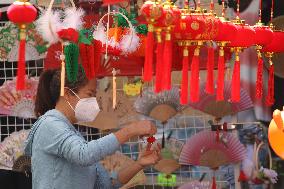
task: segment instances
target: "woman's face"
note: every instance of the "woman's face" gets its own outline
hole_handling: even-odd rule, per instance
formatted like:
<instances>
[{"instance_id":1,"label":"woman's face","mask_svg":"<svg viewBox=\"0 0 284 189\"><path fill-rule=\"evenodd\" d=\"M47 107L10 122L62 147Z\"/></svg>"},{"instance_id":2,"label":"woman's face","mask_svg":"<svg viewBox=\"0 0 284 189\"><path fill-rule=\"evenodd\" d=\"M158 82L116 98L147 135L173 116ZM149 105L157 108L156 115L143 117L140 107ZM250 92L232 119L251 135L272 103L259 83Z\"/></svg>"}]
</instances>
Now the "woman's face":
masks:
<instances>
[{"instance_id":1,"label":"woman's face","mask_svg":"<svg viewBox=\"0 0 284 189\"><path fill-rule=\"evenodd\" d=\"M96 97L96 79L91 79L93 80L88 81L88 83L83 87L76 92L74 91L76 94L75 96L74 93L68 89L65 90L65 97L64 95L65 100L68 101L73 108L72 110L69 106L67 102L66 103L66 107L68 108L68 110L72 111L71 115L73 115L72 117L73 121L75 119L75 115L73 110L74 109L75 109L76 105L80 99L81 99L84 98ZM78 97L80 98L79 100Z\"/></svg>"}]
</instances>

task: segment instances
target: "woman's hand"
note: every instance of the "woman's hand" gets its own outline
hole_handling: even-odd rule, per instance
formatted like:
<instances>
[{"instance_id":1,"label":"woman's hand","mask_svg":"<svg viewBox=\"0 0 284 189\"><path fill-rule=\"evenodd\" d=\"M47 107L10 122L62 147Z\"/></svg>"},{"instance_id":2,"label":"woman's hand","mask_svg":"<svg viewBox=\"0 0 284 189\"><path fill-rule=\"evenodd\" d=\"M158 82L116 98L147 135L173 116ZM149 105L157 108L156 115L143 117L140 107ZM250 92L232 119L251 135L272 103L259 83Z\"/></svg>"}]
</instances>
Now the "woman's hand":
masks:
<instances>
[{"instance_id":1,"label":"woman's hand","mask_svg":"<svg viewBox=\"0 0 284 189\"><path fill-rule=\"evenodd\" d=\"M140 153L138 158L137 163L143 168L147 166L153 165L157 163L161 160L161 146L160 144L156 144L153 149L148 150L144 150Z\"/></svg>"},{"instance_id":2,"label":"woman's hand","mask_svg":"<svg viewBox=\"0 0 284 189\"><path fill-rule=\"evenodd\" d=\"M20 97L20 95L15 91L10 91L4 87L0 87L0 105L5 107L14 105L15 104L19 101Z\"/></svg>"},{"instance_id":3,"label":"woman's hand","mask_svg":"<svg viewBox=\"0 0 284 189\"><path fill-rule=\"evenodd\" d=\"M115 133L116 136L121 145L122 144L130 139L130 138L138 136L140 137L149 136L156 134L157 130L156 126L150 121L146 120L142 120L144 121L138 121L131 124L127 126Z\"/></svg>"}]
</instances>

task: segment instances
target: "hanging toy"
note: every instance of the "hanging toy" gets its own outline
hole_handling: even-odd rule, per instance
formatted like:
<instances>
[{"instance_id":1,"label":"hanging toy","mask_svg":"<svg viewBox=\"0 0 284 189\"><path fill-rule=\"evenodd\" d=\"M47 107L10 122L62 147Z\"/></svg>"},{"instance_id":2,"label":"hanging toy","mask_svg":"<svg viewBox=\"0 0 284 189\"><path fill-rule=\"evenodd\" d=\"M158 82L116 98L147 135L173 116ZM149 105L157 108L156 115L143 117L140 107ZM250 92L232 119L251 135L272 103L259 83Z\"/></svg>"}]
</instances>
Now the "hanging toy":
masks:
<instances>
[{"instance_id":1,"label":"hanging toy","mask_svg":"<svg viewBox=\"0 0 284 189\"><path fill-rule=\"evenodd\" d=\"M31 23L35 20L37 15L37 11L35 7L30 3L26 0L19 0L14 2L14 3L10 5L7 11L7 15L10 21L14 23L18 26L19 30L19 38L20 42L19 49L18 61L17 78L17 85L16 89L19 90L24 90L25 88L25 77L26 69L25 62L26 34L27 25Z\"/></svg>"},{"instance_id":2,"label":"hanging toy","mask_svg":"<svg viewBox=\"0 0 284 189\"><path fill-rule=\"evenodd\" d=\"M147 149L145 150L150 151L151 148L153 143L157 140L156 139L154 136L151 136L147 138Z\"/></svg>"}]
</instances>

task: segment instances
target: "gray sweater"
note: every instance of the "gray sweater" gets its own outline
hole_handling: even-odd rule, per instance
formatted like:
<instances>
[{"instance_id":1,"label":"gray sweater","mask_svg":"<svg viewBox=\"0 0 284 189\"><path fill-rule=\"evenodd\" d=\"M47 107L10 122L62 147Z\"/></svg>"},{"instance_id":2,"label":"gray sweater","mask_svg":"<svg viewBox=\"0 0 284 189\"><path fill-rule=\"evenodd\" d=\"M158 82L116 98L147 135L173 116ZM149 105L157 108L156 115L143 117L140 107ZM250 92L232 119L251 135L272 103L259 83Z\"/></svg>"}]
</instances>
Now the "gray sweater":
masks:
<instances>
[{"instance_id":1,"label":"gray sweater","mask_svg":"<svg viewBox=\"0 0 284 189\"><path fill-rule=\"evenodd\" d=\"M113 133L97 140L94 140L87 142L62 113L54 109L49 111L38 119L38 121L34 124L28 137L25 151L26 155L31 156L32 166L32 181L33 189L107 189L118 188L121 186L117 179L117 173L112 173L110 177L106 171L99 162L99 161L108 155L112 154L119 149L119 142Z\"/></svg>"}]
</instances>

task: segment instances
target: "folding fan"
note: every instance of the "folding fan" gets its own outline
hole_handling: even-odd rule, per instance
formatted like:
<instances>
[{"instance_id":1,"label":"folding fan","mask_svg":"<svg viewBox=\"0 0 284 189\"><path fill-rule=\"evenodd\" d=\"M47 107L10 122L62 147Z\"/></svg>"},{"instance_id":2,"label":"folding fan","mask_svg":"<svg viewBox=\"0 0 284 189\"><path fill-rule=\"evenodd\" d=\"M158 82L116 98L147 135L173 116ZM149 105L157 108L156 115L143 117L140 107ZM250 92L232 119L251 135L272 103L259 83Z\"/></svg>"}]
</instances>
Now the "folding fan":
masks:
<instances>
[{"instance_id":1,"label":"folding fan","mask_svg":"<svg viewBox=\"0 0 284 189\"><path fill-rule=\"evenodd\" d=\"M118 171L134 162L135 161L121 153L118 152L110 156L108 156L104 159L101 162L101 163L105 168L106 170L110 172L114 171ZM121 189L125 189L135 187L133 186L144 184L146 180L146 177L142 169L141 171L136 174L128 183L121 187Z\"/></svg>"},{"instance_id":2,"label":"folding fan","mask_svg":"<svg viewBox=\"0 0 284 189\"><path fill-rule=\"evenodd\" d=\"M18 92L19 96L20 96L16 104L10 106L4 107L0 106L0 114L8 115L11 116L15 116L25 118L33 118L35 117L34 112L34 104L36 92L37 91L38 79L36 78L26 78L26 86L25 90L19 91ZM16 79L12 79L14 80L7 81L4 83L0 90L16 91ZM10 103L13 104L13 102Z\"/></svg>"},{"instance_id":3,"label":"folding fan","mask_svg":"<svg viewBox=\"0 0 284 189\"><path fill-rule=\"evenodd\" d=\"M219 133L218 140L216 132L212 131L204 130L191 137L186 143L183 148L179 160L180 164L201 166L205 166L215 170L220 166L233 163L237 163L243 160L246 156L246 150L245 148L236 137L229 133Z\"/></svg>"},{"instance_id":4,"label":"folding fan","mask_svg":"<svg viewBox=\"0 0 284 189\"><path fill-rule=\"evenodd\" d=\"M153 89L151 88L144 89L143 92L142 97L138 97L136 101L135 102L134 106L137 112L150 117L163 123L170 119L170 118L174 116L184 108L180 105L179 100L179 88L177 87L172 87L172 89L168 91L164 91L158 94L154 93Z\"/></svg>"},{"instance_id":5,"label":"folding fan","mask_svg":"<svg viewBox=\"0 0 284 189\"><path fill-rule=\"evenodd\" d=\"M20 158L24 153L24 147L25 147L24 143L29 133L29 130L20 130L22 131L12 133L9 137L5 138L3 142L1 143L0 144L0 167L1 169L12 170L20 170L22 164L20 163L24 163L28 161L23 158L24 157ZM16 165L15 162L19 162Z\"/></svg>"},{"instance_id":6,"label":"folding fan","mask_svg":"<svg viewBox=\"0 0 284 189\"><path fill-rule=\"evenodd\" d=\"M131 102L123 93L123 91L117 91L116 104L117 102L116 109L113 109L112 104L112 99L113 97L112 90L99 90L96 95L97 100L101 110L96 118L93 122L85 123L79 123L82 125L93 127L103 130L113 129L118 127L118 124L119 120L124 118L130 116L134 115L135 112Z\"/></svg>"},{"instance_id":7,"label":"folding fan","mask_svg":"<svg viewBox=\"0 0 284 189\"><path fill-rule=\"evenodd\" d=\"M216 101L216 92L212 95L206 94L205 90L201 90L200 93L200 101L196 103L189 102L189 106L190 106L203 112L214 116L218 118L221 118L227 115L230 115L238 113L248 109L253 108L253 104L251 99L248 93L243 89L240 90L241 99L239 103L235 103L231 102L230 97L231 99L231 83L229 82L225 82L224 89L224 101ZM205 89L206 83L202 83L201 86L202 89Z\"/></svg>"},{"instance_id":8,"label":"folding fan","mask_svg":"<svg viewBox=\"0 0 284 189\"><path fill-rule=\"evenodd\" d=\"M210 183L209 181L201 181L203 182L196 181L192 181L187 183L186 183L179 187L178 189L209 189L211 184Z\"/></svg>"}]
</instances>

